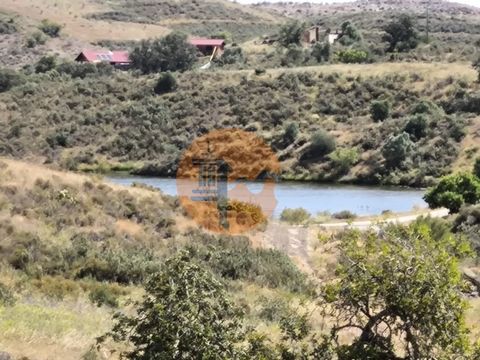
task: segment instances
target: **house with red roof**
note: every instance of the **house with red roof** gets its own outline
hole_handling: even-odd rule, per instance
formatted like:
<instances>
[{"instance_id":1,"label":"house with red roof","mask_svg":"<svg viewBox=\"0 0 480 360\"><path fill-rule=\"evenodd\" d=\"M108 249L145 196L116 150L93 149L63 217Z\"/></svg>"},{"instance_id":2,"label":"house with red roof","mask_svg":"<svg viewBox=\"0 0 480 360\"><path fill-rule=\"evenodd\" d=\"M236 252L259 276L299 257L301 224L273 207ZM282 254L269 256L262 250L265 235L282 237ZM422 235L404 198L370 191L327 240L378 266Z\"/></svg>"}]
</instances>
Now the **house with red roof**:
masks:
<instances>
[{"instance_id":1,"label":"house with red roof","mask_svg":"<svg viewBox=\"0 0 480 360\"><path fill-rule=\"evenodd\" d=\"M221 39L217 39L197 38L193 38L189 40L191 44L197 48L202 54L207 55L212 55L215 49L216 48L217 48L216 52L222 51L224 50L225 44L225 40Z\"/></svg>"},{"instance_id":2,"label":"house with red roof","mask_svg":"<svg viewBox=\"0 0 480 360\"><path fill-rule=\"evenodd\" d=\"M113 51L91 50L84 50L76 57L75 61L82 62L95 63L99 63L104 62L109 63L114 66L120 68L128 68L133 62L130 60L128 51Z\"/></svg>"}]
</instances>

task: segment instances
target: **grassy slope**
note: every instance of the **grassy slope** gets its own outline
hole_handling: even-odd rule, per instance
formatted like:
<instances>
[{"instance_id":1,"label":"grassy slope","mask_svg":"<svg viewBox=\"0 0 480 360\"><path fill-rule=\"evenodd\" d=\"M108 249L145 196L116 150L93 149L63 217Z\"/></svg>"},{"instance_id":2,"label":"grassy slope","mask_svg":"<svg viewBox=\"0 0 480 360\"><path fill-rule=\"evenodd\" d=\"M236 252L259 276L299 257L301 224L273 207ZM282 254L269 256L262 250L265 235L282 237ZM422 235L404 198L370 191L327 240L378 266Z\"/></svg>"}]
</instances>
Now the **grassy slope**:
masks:
<instances>
[{"instance_id":1,"label":"grassy slope","mask_svg":"<svg viewBox=\"0 0 480 360\"><path fill-rule=\"evenodd\" d=\"M103 162L131 162L133 166L150 162L164 163L177 158L196 136L214 128L223 127L253 128L285 158L284 168L290 176L300 179L339 180L333 173L329 159L325 157L306 162L299 160L312 133L321 127L335 136L339 147L358 147L361 161L343 180L372 180L382 163L380 149L390 134L401 132L407 121L412 106L422 99L428 99L438 104L450 102L460 85L470 92L478 91L474 71L468 64L424 63L387 63L364 65L330 65L289 69L272 69L260 77L247 70L229 71L221 70L210 73L188 72L178 75L179 89L174 93L158 96L152 95L153 77L133 77L126 72L112 76L81 80L57 79L50 80L44 76L31 78L37 83L18 87L0 95L4 105L1 152L20 158L31 157L47 159L68 168L102 167ZM428 158L429 154L436 153L437 157L423 162L427 176L448 171L458 157L455 151L475 146L477 138L475 121L469 122L470 115L458 112L458 119L440 122L430 126L427 137L419 142L419 149ZM369 107L372 100L386 95L392 105L393 118L383 123L374 123L369 116ZM291 121L298 123L300 134L300 147L288 150L281 142L284 126ZM452 128L462 122L466 122L468 137L464 142L444 144ZM463 166L469 166L475 157L462 159ZM449 152L440 149L449 146Z\"/></svg>"}]
</instances>

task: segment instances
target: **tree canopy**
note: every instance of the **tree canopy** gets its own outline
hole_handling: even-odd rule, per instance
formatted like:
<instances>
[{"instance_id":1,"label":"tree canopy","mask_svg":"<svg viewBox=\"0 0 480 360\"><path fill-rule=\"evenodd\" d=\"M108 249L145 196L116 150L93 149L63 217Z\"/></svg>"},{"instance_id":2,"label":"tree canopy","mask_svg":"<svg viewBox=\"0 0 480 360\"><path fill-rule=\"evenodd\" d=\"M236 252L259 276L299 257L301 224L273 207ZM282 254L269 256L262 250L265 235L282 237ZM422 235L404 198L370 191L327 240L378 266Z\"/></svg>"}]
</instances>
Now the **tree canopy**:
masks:
<instances>
[{"instance_id":1,"label":"tree canopy","mask_svg":"<svg viewBox=\"0 0 480 360\"><path fill-rule=\"evenodd\" d=\"M134 67L140 70L144 73L162 72L169 71L184 71L190 69L196 61L196 48L187 41L187 36L179 33L171 33L162 38L151 40L144 40L131 52L130 57Z\"/></svg>"},{"instance_id":2,"label":"tree canopy","mask_svg":"<svg viewBox=\"0 0 480 360\"><path fill-rule=\"evenodd\" d=\"M461 255L469 249L465 244L458 242L451 234L435 239L430 228L426 223L419 222L408 227L391 226L385 229L379 234L373 231L363 233L359 231L349 231L342 237L340 245L341 259L337 272L338 279L325 286L323 294L326 304L326 311L335 319L336 323L331 332L331 340L338 359L448 359L464 355L470 351L466 328L464 324L464 312L466 304L461 295L462 279L457 262L456 255ZM359 335L353 337L351 344L338 343L338 339L342 332L356 329Z\"/></svg>"},{"instance_id":3,"label":"tree canopy","mask_svg":"<svg viewBox=\"0 0 480 360\"><path fill-rule=\"evenodd\" d=\"M402 14L395 20L391 22L385 27L385 31L384 40L389 43L388 52L398 51L402 52L410 50L415 48L418 44L418 34L415 29L414 25L414 21L412 17L406 14Z\"/></svg>"}]
</instances>

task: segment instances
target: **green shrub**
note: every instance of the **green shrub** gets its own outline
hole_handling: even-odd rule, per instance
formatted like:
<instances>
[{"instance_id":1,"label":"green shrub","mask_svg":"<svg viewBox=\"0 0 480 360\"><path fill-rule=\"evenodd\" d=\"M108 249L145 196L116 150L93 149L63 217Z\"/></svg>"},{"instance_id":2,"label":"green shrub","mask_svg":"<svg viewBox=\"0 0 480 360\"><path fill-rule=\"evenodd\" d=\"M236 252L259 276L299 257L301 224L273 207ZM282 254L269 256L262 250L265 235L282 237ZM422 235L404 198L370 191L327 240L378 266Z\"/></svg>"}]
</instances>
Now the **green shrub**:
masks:
<instances>
[{"instance_id":1,"label":"green shrub","mask_svg":"<svg viewBox=\"0 0 480 360\"><path fill-rule=\"evenodd\" d=\"M317 60L317 62L325 62L329 61L331 48L329 43L327 42L324 43L318 42L312 46L311 52L311 56Z\"/></svg>"},{"instance_id":2,"label":"green shrub","mask_svg":"<svg viewBox=\"0 0 480 360\"><path fill-rule=\"evenodd\" d=\"M308 155L313 157L317 157L327 155L334 151L336 147L336 143L334 137L322 130L320 130L315 132L312 136L310 141L310 145L308 149Z\"/></svg>"},{"instance_id":3,"label":"green shrub","mask_svg":"<svg viewBox=\"0 0 480 360\"><path fill-rule=\"evenodd\" d=\"M405 161L410 154L413 149L413 143L407 133L404 132L398 135L391 135L383 146L381 151L384 158L385 158L387 167L393 168L398 167Z\"/></svg>"},{"instance_id":4,"label":"green shrub","mask_svg":"<svg viewBox=\"0 0 480 360\"><path fill-rule=\"evenodd\" d=\"M475 205L473 206L465 206L461 208L459 213L455 219L453 224L453 228L455 232L459 232L465 234L468 238L471 244L472 248L476 253L478 258L480 255L480 205Z\"/></svg>"},{"instance_id":5,"label":"green shrub","mask_svg":"<svg viewBox=\"0 0 480 360\"><path fill-rule=\"evenodd\" d=\"M20 74L13 70L7 69L0 69L0 93L3 92L10 90L13 87L22 84L24 81L24 79Z\"/></svg>"},{"instance_id":6,"label":"green shrub","mask_svg":"<svg viewBox=\"0 0 480 360\"><path fill-rule=\"evenodd\" d=\"M175 78L170 72L166 72L166 73L161 74L156 83L154 89L155 94L159 95L174 91L175 90L177 86L177 82Z\"/></svg>"},{"instance_id":7,"label":"green shrub","mask_svg":"<svg viewBox=\"0 0 480 360\"><path fill-rule=\"evenodd\" d=\"M68 62L64 62L55 67L59 74L67 74L74 78L80 78L82 79L90 75L94 75L98 74L98 70L95 64L88 63Z\"/></svg>"},{"instance_id":8,"label":"green shrub","mask_svg":"<svg viewBox=\"0 0 480 360\"><path fill-rule=\"evenodd\" d=\"M480 179L472 174L464 173L462 174L454 174L443 177L437 185L429 189L424 197L425 200L431 208L445 207L450 210L451 213L457 213L463 205L473 205L480 201Z\"/></svg>"},{"instance_id":9,"label":"green shrub","mask_svg":"<svg viewBox=\"0 0 480 360\"><path fill-rule=\"evenodd\" d=\"M238 46L234 46L230 47L227 47L224 51L222 55L218 60L217 63L221 65L233 64L238 63L242 63L246 60L245 59L242 48Z\"/></svg>"},{"instance_id":10,"label":"green shrub","mask_svg":"<svg viewBox=\"0 0 480 360\"><path fill-rule=\"evenodd\" d=\"M340 62L345 63L364 63L368 61L368 54L366 51L353 49L346 49L348 50L343 50L336 53L336 57Z\"/></svg>"},{"instance_id":11,"label":"green shrub","mask_svg":"<svg viewBox=\"0 0 480 360\"><path fill-rule=\"evenodd\" d=\"M427 135L428 121L425 115L421 114L416 114L418 115L413 116L410 118L405 126L404 131L412 136L414 139L419 140Z\"/></svg>"},{"instance_id":12,"label":"green shrub","mask_svg":"<svg viewBox=\"0 0 480 360\"><path fill-rule=\"evenodd\" d=\"M115 308L119 306L117 296L108 286L105 285L94 288L90 293L89 296L90 301L100 307L104 305Z\"/></svg>"},{"instance_id":13,"label":"green shrub","mask_svg":"<svg viewBox=\"0 0 480 360\"><path fill-rule=\"evenodd\" d=\"M8 19L8 20L0 18L0 34L12 34L17 32L18 30L13 18Z\"/></svg>"},{"instance_id":14,"label":"green shrub","mask_svg":"<svg viewBox=\"0 0 480 360\"><path fill-rule=\"evenodd\" d=\"M296 139L298 135L299 131L297 123L291 122L287 124L286 125L283 134L283 140L285 144L289 144L293 143Z\"/></svg>"},{"instance_id":15,"label":"green shrub","mask_svg":"<svg viewBox=\"0 0 480 360\"><path fill-rule=\"evenodd\" d=\"M187 36L179 33L171 33L162 38L151 40L144 40L131 52L130 57L132 61L133 67L138 69L145 73L149 73L171 71L184 71L190 69L196 61L196 57L197 49L187 41Z\"/></svg>"},{"instance_id":16,"label":"green shrub","mask_svg":"<svg viewBox=\"0 0 480 360\"><path fill-rule=\"evenodd\" d=\"M300 45L302 38L304 32L306 28L306 24L297 20L293 20L283 25L280 29L278 36L278 40L281 45L285 47L292 45Z\"/></svg>"},{"instance_id":17,"label":"green shrub","mask_svg":"<svg viewBox=\"0 0 480 360\"><path fill-rule=\"evenodd\" d=\"M473 172L475 176L478 176L476 177L480 178L480 158L477 158L474 164Z\"/></svg>"},{"instance_id":18,"label":"green shrub","mask_svg":"<svg viewBox=\"0 0 480 360\"><path fill-rule=\"evenodd\" d=\"M338 219L351 220L356 218L357 216L356 214L352 212L347 210L345 210L332 214L332 216L333 218Z\"/></svg>"},{"instance_id":19,"label":"green shrub","mask_svg":"<svg viewBox=\"0 0 480 360\"><path fill-rule=\"evenodd\" d=\"M35 66L35 72L38 73L44 73L49 71L55 69L56 65L56 57L54 56L43 56L43 57L39 59Z\"/></svg>"},{"instance_id":20,"label":"green shrub","mask_svg":"<svg viewBox=\"0 0 480 360\"><path fill-rule=\"evenodd\" d=\"M310 219L311 215L308 211L302 208L292 209L287 208L282 211L282 212L280 216L280 219L291 224L302 224L306 222Z\"/></svg>"},{"instance_id":21,"label":"green shrub","mask_svg":"<svg viewBox=\"0 0 480 360\"><path fill-rule=\"evenodd\" d=\"M384 40L388 42L389 46L387 49L388 52L399 51L399 52L408 51L415 48L418 44L418 34L415 29L414 25L414 21L412 17L406 14L402 14L395 20L391 22L385 27L385 31Z\"/></svg>"},{"instance_id":22,"label":"green shrub","mask_svg":"<svg viewBox=\"0 0 480 360\"><path fill-rule=\"evenodd\" d=\"M358 162L359 158L358 150L354 148L349 149L341 148L343 149L338 149L331 153L329 157L332 162L334 167L337 172L343 174L348 172L351 168L354 165Z\"/></svg>"},{"instance_id":23,"label":"green shrub","mask_svg":"<svg viewBox=\"0 0 480 360\"><path fill-rule=\"evenodd\" d=\"M266 73L266 69L260 68L256 68L254 72L255 72L255 75L260 76L258 75L262 75Z\"/></svg>"},{"instance_id":24,"label":"green shrub","mask_svg":"<svg viewBox=\"0 0 480 360\"><path fill-rule=\"evenodd\" d=\"M36 31L29 35L26 39L26 46L29 48L33 48L37 46L37 45L41 45L45 44L47 39L43 33L39 31Z\"/></svg>"},{"instance_id":25,"label":"green shrub","mask_svg":"<svg viewBox=\"0 0 480 360\"><path fill-rule=\"evenodd\" d=\"M388 118L388 117L390 113L390 104L388 101L384 100L382 101L373 101L370 106L370 113L373 120L378 122L379 121L383 121Z\"/></svg>"},{"instance_id":26,"label":"green shrub","mask_svg":"<svg viewBox=\"0 0 480 360\"><path fill-rule=\"evenodd\" d=\"M288 45L287 49L281 60L281 64L282 66L286 66L301 65L305 60L305 55L304 50L301 46L293 44L289 44L291 45Z\"/></svg>"},{"instance_id":27,"label":"green shrub","mask_svg":"<svg viewBox=\"0 0 480 360\"><path fill-rule=\"evenodd\" d=\"M5 306L12 306L15 302L15 298L13 293L8 287L1 283L0 284L0 307Z\"/></svg>"},{"instance_id":28,"label":"green shrub","mask_svg":"<svg viewBox=\"0 0 480 360\"><path fill-rule=\"evenodd\" d=\"M51 37L58 37L60 33L62 26L58 24L47 19L44 19L39 26L39 28L42 32Z\"/></svg>"}]
</instances>

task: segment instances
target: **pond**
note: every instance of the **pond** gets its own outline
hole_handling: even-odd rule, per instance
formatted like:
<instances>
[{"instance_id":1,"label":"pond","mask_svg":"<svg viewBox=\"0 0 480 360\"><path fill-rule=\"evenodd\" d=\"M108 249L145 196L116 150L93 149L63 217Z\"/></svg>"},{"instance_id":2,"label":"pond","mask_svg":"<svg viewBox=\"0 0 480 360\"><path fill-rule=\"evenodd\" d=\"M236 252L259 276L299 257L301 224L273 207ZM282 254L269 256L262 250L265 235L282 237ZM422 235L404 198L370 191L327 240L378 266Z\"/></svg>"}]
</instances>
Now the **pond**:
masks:
<instances>
[{"instance_id":1,"label":"pond","mask_svg":"<svg viewBox=\"0 0 480 360\"><path fill-rule=\"evenodd\" d=\"M407 212L417 208L423 208L428 207L422 198L424 194L423 190L403 188L342 185L334 185L299 182L281 182L274 185L274 196L277 201L273 213L277 218L284 208L297 208L302 207L314 215L321 212L337 213L346 209L360 216L378 215L387 210L394 212ZM167 178L132 176L124 176L115 174L108 177L111 182L128 186L135 182L145 184L159 189L164 193L170 195L177 195L177 180L173 178ZM264 187L264 183L254 182L245 182L249 192L243 192L241 196L230 196L239 200L256 203L255 199ZM235 183L228 185L229 191L237 187Z\"/></svg>"}]
</instances>

